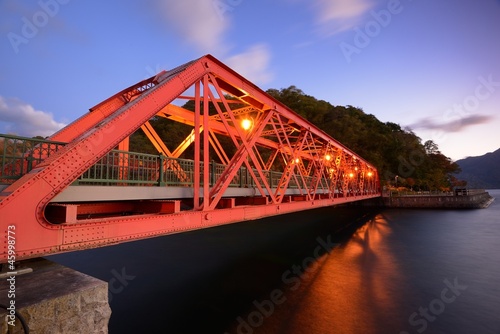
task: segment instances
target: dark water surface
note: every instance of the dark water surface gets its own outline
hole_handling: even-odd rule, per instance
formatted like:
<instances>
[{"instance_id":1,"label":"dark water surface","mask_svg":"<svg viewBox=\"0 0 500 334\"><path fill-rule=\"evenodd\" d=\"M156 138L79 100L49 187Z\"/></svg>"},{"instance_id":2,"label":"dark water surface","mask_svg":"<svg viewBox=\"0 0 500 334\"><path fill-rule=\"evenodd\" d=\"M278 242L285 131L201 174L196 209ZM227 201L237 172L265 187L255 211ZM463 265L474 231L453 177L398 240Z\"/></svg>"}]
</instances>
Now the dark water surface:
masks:
<instances>
[{"instance_id":1,"label":"dark water surface","mask_svg":"<svg viewBox=\"0 0 500 334\"><path fill-rule=\"evenodd\" d=\"M399 333L500 333L500 200L496 200L487 210L372 210L356 208L328 208L151 239L92 250L58 255L50 259L109 282L112 313L109 328L111 334L126 333ZM500 197L500 190L490 191L494 197Z\"/></svg>"}]
</instances>

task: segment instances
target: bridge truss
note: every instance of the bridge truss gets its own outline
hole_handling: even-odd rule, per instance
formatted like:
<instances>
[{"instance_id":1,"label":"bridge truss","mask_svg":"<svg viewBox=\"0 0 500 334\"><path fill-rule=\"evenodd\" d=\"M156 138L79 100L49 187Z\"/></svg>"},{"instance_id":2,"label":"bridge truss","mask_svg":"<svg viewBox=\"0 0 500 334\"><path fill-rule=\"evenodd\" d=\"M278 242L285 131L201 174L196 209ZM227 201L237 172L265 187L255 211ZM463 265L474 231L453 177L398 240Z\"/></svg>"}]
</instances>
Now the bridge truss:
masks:
<instances>
[{"instance_id":1,"label":"bridge truss","mask_svg":"<svg viewBox=\"0 0 500 334\"><path fill-rule=\"evenodd\" d=\"M20 152L8 151L9 144L19 139L4 137L0 182L7 185L0 194L0 225L3 231L12 230L16 233L16 250L17 260L74 250L90 248L275 215L372 198L380 196L377 170L362 158L210 55L198 59L140 82L116 94L94 107L87 113L45 141L34 141ZM180 122L192 128L188 136L175 147L168 147L150 122L156 116L172 122ZM129 152L129 137L137 131L143 131L158 152L158 156ZM122 193L153 193L152 188L170 189L181 188L177 195L123 196ZM5 241L0 262L7 262L8 245ZM99 194L106 187L111 190L111 197L102 198ZM78 197L86 185L94 195ZM72 191L78 195L70 199L65 194ZM194 110L184 107L189 100ZM223 137L230 145L220 143Z\"/></svg>"}]
</instances>

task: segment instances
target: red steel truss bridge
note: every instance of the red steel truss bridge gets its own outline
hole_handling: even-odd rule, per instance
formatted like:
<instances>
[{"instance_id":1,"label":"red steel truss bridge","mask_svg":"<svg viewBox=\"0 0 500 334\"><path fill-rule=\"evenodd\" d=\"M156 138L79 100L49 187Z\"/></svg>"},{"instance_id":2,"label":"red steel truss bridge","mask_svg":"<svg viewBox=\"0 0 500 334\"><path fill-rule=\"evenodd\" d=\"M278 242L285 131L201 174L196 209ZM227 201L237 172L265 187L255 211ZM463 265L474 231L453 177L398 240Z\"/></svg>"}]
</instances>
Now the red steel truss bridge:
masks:
<instances>
[{"instance_id":1,"label":"red steel truss bridge","mask_svg":"<svg viewBox=\"0 0 500 334\"><path fill-rule=\"evenodd\" d=\"M86 114L45 140L4 135L0 136L0 230L15 232L15 251L17 260L76 250L91 248L248 220L373 198L381 196L377 170L365 160L210 55L206 55L169 71L163 71L116 94L92 108ZM180 122L192 130L176 147L168 147L153 126L151 119L163 118L168 122ZM154 146L158 154L130 152L129 137L137 131L142 131ZM9 246L5 236L0 257L0 263L7 262Z\"/></svg>"}]
</instances>

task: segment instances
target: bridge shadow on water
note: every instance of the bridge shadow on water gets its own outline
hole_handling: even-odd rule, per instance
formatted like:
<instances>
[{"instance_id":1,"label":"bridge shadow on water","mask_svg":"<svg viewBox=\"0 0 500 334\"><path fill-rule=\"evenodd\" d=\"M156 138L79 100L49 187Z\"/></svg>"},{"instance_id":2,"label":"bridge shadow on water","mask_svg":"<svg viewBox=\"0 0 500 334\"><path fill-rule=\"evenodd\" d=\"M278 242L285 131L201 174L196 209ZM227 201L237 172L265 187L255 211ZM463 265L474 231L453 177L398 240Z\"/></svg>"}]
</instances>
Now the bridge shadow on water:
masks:
<instances>
[{"instance_id":1,"label":"bridge shadow on water","mask_svg":"<svg viewBox=\"0 0 500 334\"><path fill-rule=\"evenodd\" d=\"M127 243L96 249L50 256L49 259L108 282L112 314L109 326L109 333L220 333L238 331L238 317L244 317L255 308L255 301L270 299L270 292L280 288L283 284L296 282L295 273L290 272L294 265L304 265L304 261L325 253L335 243L340 243L352 237L353 233L376 215L376 210L354 206L344 206L318 209L161 237ZM239 327L241 333L250 332L244 325ZM311 260L306 266L315 265ZM255 323L261 319L252 319Z\"/></svg>"}]
</instances>

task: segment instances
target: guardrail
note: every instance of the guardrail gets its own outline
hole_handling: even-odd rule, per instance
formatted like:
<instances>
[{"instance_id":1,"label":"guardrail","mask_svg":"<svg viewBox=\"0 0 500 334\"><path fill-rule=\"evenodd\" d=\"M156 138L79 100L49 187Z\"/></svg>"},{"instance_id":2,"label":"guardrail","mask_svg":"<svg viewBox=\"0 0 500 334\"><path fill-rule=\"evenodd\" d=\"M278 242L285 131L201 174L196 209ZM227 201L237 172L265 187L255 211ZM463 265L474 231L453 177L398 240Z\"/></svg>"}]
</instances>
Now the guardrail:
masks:
<instances>
[{"instance_id":1,"label":"guardrail","mask_svg":"<svg viewBox=\"0 0 500 334\"><path fill-rule=\"evenodd\" d=\"M11 135L6 135L0 134L0 157L1 161L0 178L1 181L13 182L36 167L40 162L54 154L62 147L67 144L61 142L49 141L44 139L34 138L28 138Z\"/></svg>"},{"instance_id":2,"label":"guardrail","mask_svg":"<svg viewBox=\"0 0 500 334\"><path fill-rule=\"evenodd\" d=\"M172 158L161 155L154 155L124 151L113 150L104 157L78 178L73 185L120 185L163 186L168 185L173 186L194 185L194 161L188 159ZM256 184L246 167L241 167L229 185L232 187L254 187ZM211 162L209 168L210 173L209 180L210 186L214 185L216 181L224 171L227 166L215 162ZM282 172L266 170L263 173L270 187L277 186L282 175ZM299 186L296 181L292 179L287 187L292 188L298 188ZM200 161L201 180L203 180L204 163ZM305 184L311 183L312 177L304 177ZM252 171L257 175L257 169ZM323 182L328 181L323 178ZM302 189L305 186L301 184ZM301 182L300 178L297 179Z\"/></svg>"},{"instance_id":3,"label":"guardrail","mask_svg":"<svg viewBox=\"0 0 500 334\"><path fill-rule=\"evenodd\" d=\"M124 185L147 186L186 186L194 184L194 160L167 157L163 155L156 155L116 150L112 150L78 178L72 185ZM10 135L0 135L0 154L1 160L0 181L4 183L11 183L20 178L25 174L29 172L45 159L56 153L65 143L35 138L28 138ZM252 187L257 186L246 167L241 167L230 184L231 187ZM210 175L209 179L211 187L227 167L223 164L211 162L209 167ZM271 188L278 185L283 172L264 170L263 174ZM302 183L310 184L312 176L302 178L291 178L287 188L308 188ZM204 163L200 162L201 180L203 180ZM322 178L321 183L327 185L329 181ZM258 175L255 168L253 174Z\"/></svg>"},{"instance_id":4,"label":"guardrail","mask_svg":"<svg viewBox=\"0 0 500 334\"><path fill-rule=\"evenodd\" d=\"M414 197L418 196L425 197L431 197L454 196L461 196L474 195L481 194L487 192L483 189L470 189L463 188L452 191L404 191L388 190L384 191L383 196L386 197Z\"/></svg>"}]
</instances>

